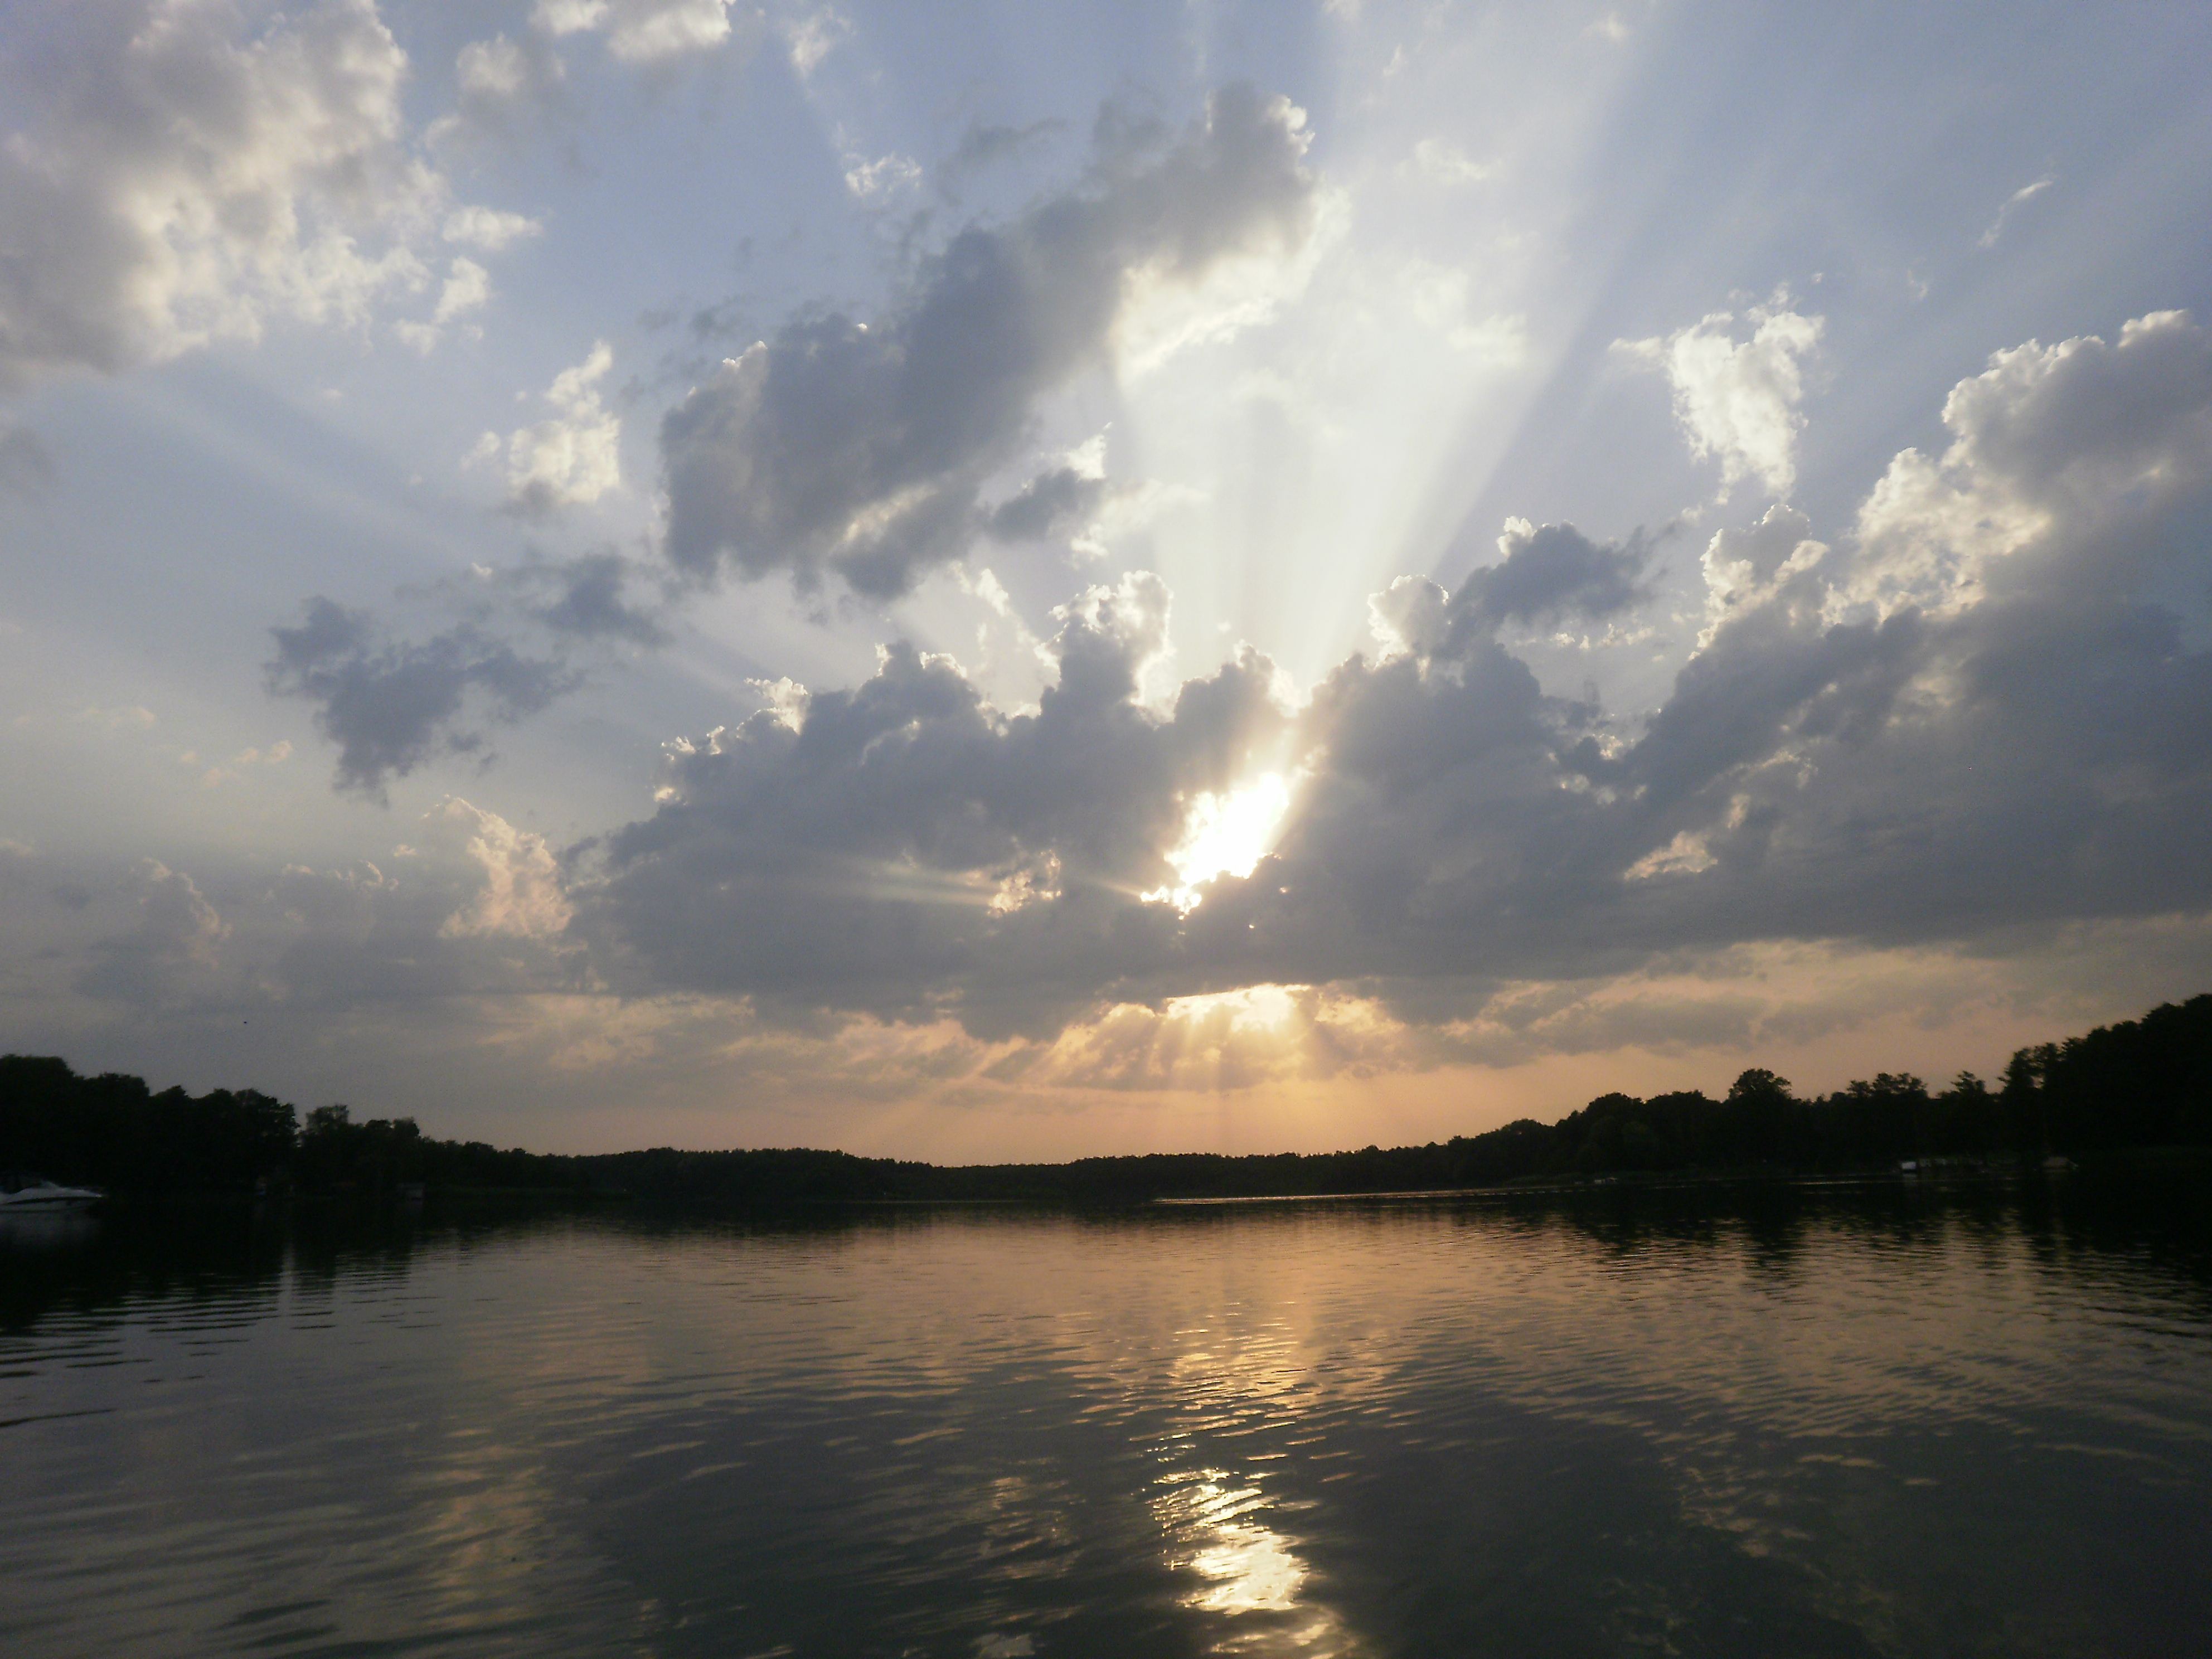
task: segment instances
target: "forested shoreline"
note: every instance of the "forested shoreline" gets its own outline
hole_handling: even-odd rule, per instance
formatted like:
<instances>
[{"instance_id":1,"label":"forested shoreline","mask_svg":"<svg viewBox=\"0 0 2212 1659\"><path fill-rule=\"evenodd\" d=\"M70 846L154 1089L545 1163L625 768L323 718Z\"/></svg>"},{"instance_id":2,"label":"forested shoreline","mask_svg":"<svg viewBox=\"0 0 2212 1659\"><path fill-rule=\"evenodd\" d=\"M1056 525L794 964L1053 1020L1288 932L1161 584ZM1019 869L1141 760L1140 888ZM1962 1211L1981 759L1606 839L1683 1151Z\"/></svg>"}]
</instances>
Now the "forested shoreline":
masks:
<instances>
[{"instance_id":1,"label":"forested shoreline","mask_svg":"<svg viewBox=\"0 0 2212 1659\"><path fill-rule=\"evenodd\" d=\"M2212 993L2064 1041L2018 1050L1994 1085L1964 1072L1940 1091L1908 1074L1883 1073L1822 1097L1800 1097L1773 1072L1747 1069L1718 1100L1693 1091L1642 1097L1610 1092L1552 1125L1528 1120L1437 1144L1304 1155L1163 1154L1085 1158L1061 1164L942 1166L808 1149L689 1152L664 1148L597 1155L544 1154L425 1136L412 1118L356 1120L343 1104L307 1111L256 1091L156 1091L131 1075L80 1076L58 1057L0 1056L0 1164L131 1198L204 1193L316 1195L521 1190L694 1204L992 1200L1122 1204L1162 1199L1465 1188L1531 1181L1676 1173L1848 1173L1937 1158L1999 1165L2120 1153L2129 1149L2212 1146Z\"/></svg>"}]
</instances>

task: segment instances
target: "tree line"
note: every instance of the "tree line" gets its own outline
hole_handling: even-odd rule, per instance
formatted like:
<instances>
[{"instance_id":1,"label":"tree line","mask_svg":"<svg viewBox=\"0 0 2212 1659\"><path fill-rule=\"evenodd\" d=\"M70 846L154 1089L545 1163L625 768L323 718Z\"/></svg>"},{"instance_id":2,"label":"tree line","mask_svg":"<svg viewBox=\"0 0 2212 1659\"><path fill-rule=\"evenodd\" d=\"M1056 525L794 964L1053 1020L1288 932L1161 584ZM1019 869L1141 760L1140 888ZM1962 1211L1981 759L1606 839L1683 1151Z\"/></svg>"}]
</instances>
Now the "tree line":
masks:
<instances>
[{"instance_id":1,"label":"tree line","mask_svg":"<svg viewBox=\"0 0 2212 1659\"><path fill-rule=\"evenodd\" d=\"M254 1090L216 1090L197 1097L177 1086L156 1093L140 1078L117 1073L81 1077L59 1057L0 1055L0 1165L119 1194L395 1191L407 1184L471 1188L580 1187L586 1184L573 1159L426 1136L412 1118L355 1120L345 1105L324 1106L301 1115L293 1105Z\"/></svg>"},{"instance_id":2,"label":"tree line","mask_svg":"<svg viewBox=\"0 0 2212 1659\"><path fill-rule=\"evenodd\" d=\"M1552 1125L1528 1119L1446 1142L1310 1155L1164 1154L1081 1159L1062 1164L948 1167L808 1149L690 1152L665 1148L602 1155L541 1154L425 1136L412 1118L356 1120L343 1104L307 1112L255 1091L154 1091L135 1076L80 1076L58 1057L0 1056L0 1164L125 1194L200 1192L391 1193L416 1182L429 1189L534 1189L733 1206L790 1202L978 1200L1115 1203L1145 1200L1452 1188L1551 1178L1690 1170L1852 1171L1936 1158L2032 1162L2150 1146L2212 1146L2212 994L2079 1036L2017 1051L1995 1085L1966 1072L1938 1091L1911 1074L1883 1073L1824 1097L1802 1097L1771 1070L1746 1070L1719 1100L1693 1090L1644 1097L1610 1092Z\"/></svg>"}]
</instances>

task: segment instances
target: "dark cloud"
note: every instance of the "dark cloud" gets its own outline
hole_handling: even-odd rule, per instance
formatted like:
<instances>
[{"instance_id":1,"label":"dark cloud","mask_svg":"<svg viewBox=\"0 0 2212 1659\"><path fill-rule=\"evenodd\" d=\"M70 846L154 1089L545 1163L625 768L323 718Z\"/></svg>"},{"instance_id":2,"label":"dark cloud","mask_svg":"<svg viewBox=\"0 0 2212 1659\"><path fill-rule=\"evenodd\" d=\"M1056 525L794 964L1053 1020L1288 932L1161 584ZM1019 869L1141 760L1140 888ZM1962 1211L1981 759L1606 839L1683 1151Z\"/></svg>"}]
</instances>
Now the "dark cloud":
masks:
<instances>
[{"instance_id":1,"label":"dark cloud","mask_svg":"<svg viewBox=\"0 0 2212 1659\"><path fill-rule=\"evenodd\" d=\"M994 995L1030 1021L1042 1004L1087 1002L1118 963L1147 961L1174 930L1134 895L1172 878L1163 850L1175 841L1184 794L1223 787L1284 731L1285 717L1270 699L1271 667L1250 656L1184 686L1170 714L1158 717L1136 702L1139 672L1164 639L1166 594L1154 578L1136 577L1068 607L1053 646L1060 673L1034 714L1000 715L951 661L893 647L877 675L855 690L813 696L798 731L766 712L684 747L671 763L672 798L653 817L616 834L584 904L584 924L637 978L690 983L790 1007L837 1006L917 1018L964 985L963 1015L980 1021Z\"/></svg>"},{"instance_id":2,"label":"dark cloud","mask_svg":"<svg viewBox=\"0 0 2212 1659\"><path fill-rule=\"evenodd\" d=\"M94 997L143 1005L160 1004L187 991L194 981L219 967L219 949L230 929L191 877L149 859L142 860L122 886L132 912L132 926L94 945L89 964L78 977L78 988Z\"/></svg>"},{"instance_id":3,"label":"dark cloud","mask_svg":"<svg viewBox=\"0 0 2212 1659\"><path fill-rule=\"evenodd\" d=\"M836 313L799 318L724 365L666 414L659 435L669 506L665 551L676 566L697 578L788 571L804 586L833 572L866 594L901 593L921 569L954 556L975 532L978 492L988 473L1010 459L1029 428L1036 398L1102 359L1134 271L1188 281L1232 252L1301 242L1311 220L1312 191L1299 115L1285 101L1234 87L1215 94L1203 118L1170 144L1127 135L1103 149L1082 188L1047 199L1001 228L970 227L922 265L904 300L873 325Z\"/></svg>"},{"instance_id":4,"label":"dark cloud","mask_svg":"<svg viewBox=\"0 0 2212 1659\"><path fill-rule=\"evenodd\" d=\"M1037 475L1018 493L990 511L985 520L989 534L1003 541L1039 540L1089 520L1102 502L1108 489L1105 480L1063 466Z\"/></svg>"},{"instance_id":5,"label":"dark cloud","mask_svg":"<svg viewBox=\"0 0 2212 1659\"><path fill-rule=\"evenodd\" d=\"M1369 621L1387 656L1453 654L1510 625L1553 623L1572 619L1602 620L1623 614L1652 597L1640 580L1652 555L1651 541L1640 532L1621 543L1595 544L1570 524L1535 526L1519 520L1510 521L1498 542L1500 561L1471 573L1456 594L1449 595L1426 578L1402 577L1369 601Z\"/></svg>"},{"instance_id":6,"label":"dark cloud","mask_svg":"<svg viewBox=\"0 0 2212 1659\"><path fill-rule=\"evenodd\" d=\"M22 495L41 495L52 482L55 473L49 454L34 433L0 416L0 489Z\"/></svg>"},{"instance_id":7,"label":"dark cloud","mask_svg":"<svg viewBox=\"0 0 2212 1659\"><path fill-rule=\"evenodd\" d=\"M304 698L317 705L317 727L339 748L336 777L339 787L380 797L390 776L407 774L437 754L477 752L483 738L468 720L512 720L534 712L580 683L580 676L563 661L524 656L511 644L466 623L419 642L386 640L369 615L320 598L309 600L301 625L272 629L277 652L265 669L272 693Z\"/></svg>"},{"instance_id":8,"label":"dark cloud","mask_svg":"<svg viewBox=\"0 0 2212 1659\"><path fill-rule=\"evenodd\" d=\"M1595 544L1570 525L1549 525L1538 528L1516 520L1500 539L1501 562L1474 573L1455 599L1455 611L1480 626L1547 623L1570 616L1601 619L1624 612L1650 596L1637 581L1650 560L1650 547L1640 533L1624 544Z\"/></svg>"},{"instance_id":9,"label":"dark cloud","mask_svg":"<svg viewBox=\"0 0 2212 1659\"><path fill-rule=\"evenodd\" d=\"M625 593L633 567L619 555L611 552L580 556L567 562L527 566L520 574L532 586L550 590L550 596L529 607L529 614L556 633L590 641L617 641L650 648L668 642L666 629L649 613L630 604Z\"/></svg>"},{"instance_id":10,"label":"dark cloud","mask_svg":"<svg viewBox=\"0 0 2212 1659\"><path fill-rule=\"evenodd\" d=\"M454 620L414 641L371 613L319 598L309 601L300 625L271 629L278 649L265 668L269 690L316 702L318 727L340 747L336 786L380 797L386 782L441 755L482 753L482 724L516 721L584 685L589 665L625 648L657 649L671 638L657 611L630 597L641 573L636 562L609 550L560 560L532 556L504 569L474 568L465 576L401 592L402 601L426 602Z\"/></svg>"},{"instance_id":11,"label":"dark cloud","mask_svg":"<svg viewBox=\"0 0 2212 1659\"><path fill-rule=\"evenodd\" d=\"M1295 715L1276 707L1265 659L1245 656L1155 712L1137 694L1165 611L1156 582L1097 591L1063 616L1056 682L1035 715L1000 716L950 661L897 647L865 686L814 697L797 730L766 714L695 744L674 763L668 803L611 838L578 898L580 926L626 983L742 993L765 1006L959 1018L978 1033L1046 1030L1100 1006L1271 981L1364 988L1414 1019L1444 1018L1484 984L1589 979L1690 951L1779 940L2004 948L2026 930L2212 909L2212 346L2185 318L2134 323L2118 339L2021 348L1953 392L1944 455L1901 454L1835 548L1790 509L1717 537L1705 562L1717 620L1658 709L1633 719L1548 693L1498 635L1507 626L1628 614L1644 602L1650 543L1595 544L1567 526L1510 526L1501 558L1451 594L1409 579L1373 601L1383 653L1341 664ZM1154 899L1194 801L1271 768L1297 777L1296 800L1273 852L1244 877L1220 876L1187 915Z\"/></svg>"},{"instance_id":12,"label":"dark cloud","mask_svg":"<svg viewBox=\"0 0 2212 1659\"><path fill-rule=\"evenodd\" d=\"M1055 118L1048 118L1021 126L1000 124L972 123L939 170L940 177L952 179L1019 158L1039 147L1066 129L1066 123Z\"/></svg>"}]
</instances>

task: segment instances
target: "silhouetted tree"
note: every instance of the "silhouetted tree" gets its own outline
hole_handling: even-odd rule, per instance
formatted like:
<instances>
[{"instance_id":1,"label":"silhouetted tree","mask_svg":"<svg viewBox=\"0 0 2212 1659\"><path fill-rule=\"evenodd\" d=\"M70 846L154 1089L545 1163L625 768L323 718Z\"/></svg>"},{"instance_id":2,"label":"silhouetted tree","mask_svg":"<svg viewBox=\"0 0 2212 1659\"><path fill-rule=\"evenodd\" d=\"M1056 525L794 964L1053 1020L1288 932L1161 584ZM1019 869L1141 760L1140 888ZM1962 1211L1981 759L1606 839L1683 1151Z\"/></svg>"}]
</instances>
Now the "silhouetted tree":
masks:
<instances>
[{"instance_id":1,"label":"silhouetted tree","mask_svg":"<svg viewBox=\"0 0 2212 1659\"><path fill-rule=\"evenodd\" d=\"M1115 1204L1161 1197L1361 1192L1446 1188L1608 1173L1750 1168L1868 1169L1917 1157L2085 1154L2120 1147L2212 1144L2212 994L2059 1043L2023 1048L2011 1057L1998 1090L1963 1072L1938 1096L1911 1073L1880 1073L1817 1101L1796 1097L1788 1080L1763 1067L1744 1070L1719 1102L1697 1091L1602 1095L1553 1125L1526 1119L1446 1143L1303 1156L1162 1155L951 1169L805 1148L697 1153L668 1148L574 1158L424 1137L412 1118L355 1120L344 1104L316 1108L301 1125L291 1106L254 1091L153 1093L136 1077L79 1077L56 1057L0 1056L0 1167L23 1167L127 1193L294 1187L308 1193L388 1194L395 1185L613 1191L683 1205L969 1198Z\"/></svg>"}]
</instances>

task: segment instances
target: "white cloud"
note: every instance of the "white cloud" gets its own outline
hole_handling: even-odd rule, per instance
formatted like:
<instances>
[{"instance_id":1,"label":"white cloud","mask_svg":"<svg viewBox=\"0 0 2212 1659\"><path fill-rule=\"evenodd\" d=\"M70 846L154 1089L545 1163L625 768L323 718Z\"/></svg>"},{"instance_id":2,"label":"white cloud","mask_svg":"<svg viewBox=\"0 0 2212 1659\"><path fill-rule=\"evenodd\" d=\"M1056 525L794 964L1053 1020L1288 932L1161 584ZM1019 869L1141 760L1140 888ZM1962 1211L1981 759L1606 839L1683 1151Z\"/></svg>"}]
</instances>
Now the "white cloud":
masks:
<instances>
[{"instance_id":1,"label":"white cloud","mask_svg":"<svg viewBox=\"0 0 2212 1659\"><path fill-rule=\"evenodd\" d=\"M254 35L232 7L154 0L139 7L137 26L76 66L75 83L38 130L14 132L0 149L0 222L9 226L9 258L0 264L0 386L75 367L111 371L169 357L214 339L256 337L276 318L360 326L383 301L426 287L429 274L418 252L446 211L447 181L413 153L402 101L408 61L370 0L332 0L274 16Z\"/></svg>"},{"instance_id":2,"label":"white cloud","mask_svg":"<svg viewBox=\"0 0 2212 1659\"><path fill-rule=\"evenodd\" d=\"M1317 268L1351 234L1352 217L1349 198L1341 191L1322 187L1312 191L1309 228L1292 246L1256 241L1250 246L1227 251L1202 272L1194 274L1163 259L1134 270L1112 338L1119 372L1133 380L1148 376L1188 349L1224 344L1249 330L1266 325L1309 291ZM1309 143L1306 111L1279 99L1274 113L1291 154L1303 157Z\"/></svg>"},{"instance_id":3,"label":"white cloud","mask_svg":"<svg viewBox=\"0 0 2212 1659\"><path fill-rule=\"evenodd\" d=\"M1706 847L1704 837L1686 830L1678 834L1666 847L1656 849L1631 866L1624 872L1625 880L1639 881L1671 874L1698 875L1711 868L1717 861Z\"/></svg>"},{"instance_id":4,"label":"white cloud","mask_svg":"<svg viewBox=\"0 0 2212 1659\"><path fill-rule=\"evenodd\" d=\"M605 24L610 10L609 0L537 0L531 20L534 26L556 36L596 29Z\"/></svg>"},{"instance_id":5,"label":"white cloud","mask_svg":"<svg viewBox=\"0 0 2212 1659\"><path fill-rule=\"evenodd\" d=\"M1801 360L1814 353L1825 319L1798 314L1783 292L1766 305L1752 308L1743 315L1751 330L1747 339L1735 338L1735 314L1717 312L1668 336L1615 343L1631 359L1666 374L1673 391L1674 414L1696 459L1717 459L1723 466L1722 500L1740 483L1756 477L1777 497L1787 497L1795 484L1796 437L1804 422L1797 410L1804 392Z\"/></svg>"},{"instance_id":6,"label":"white cloud","mask_svg":"<svg viewBox=\"0 0 2212 1659\"><path fill-rule=\"evenodd\" d=\"M469 246L488 252L498 252L516 240L535 237L542 234L543 223L520 214L479 206L465 206L449 212L443 222L441 234L447 241Z\"/></svg>"},{"instance_id":7,"label":"white cloud","mask_svg":"<svg viewBox=\"0 0 2212 1659\"><path fill-rule=\"evenodd\" d=\"M605 33L608 52L624 62L648 62L720 46L733 33L728 15L730 0L538 0L531 20L536 27L556 37L585 31Z\"/></svg>"},{"instance_id":8,"label":"white cloud","mask_svg":"<svg viewBox=\"0 0 2212 1659\"><path fill-rule=\"evenodd\" d=\"M1524 360L1528 349L1526 321L1520 314L1480 314L1474 304L1471 276L1466 270L1415 258L1405 259L1396 270L1381 272L1372 303L1400 305L1451 347L1495 368L1509 368Z\"/></svg>"},{"instance_id":9,"label":"white cloud","mask_svg":"<svg viewBox=\"0 0 2212 1659\"><path fill-rule=\"evenodd\" d=\"M802 9L787 17L779 25L792 65L802 80L810 77L821 63L854 33L852 23L830 6L809 10Z\"/></svg>"},{"instance_id":10,"label":"white cloud","mask_svg":"<svg viewBox=\"0 0 2212 1659\"><path fill-rule=\"evenodd\" d=\"M501 816L450 796L424 816L428 842L451 842L481 871L481 885L465 906L450 915L439 930L447 938L495 935L544 940L561 933L570 920L571 909L562 888L557 860L543 836L518 829Z\"/></svg>"},{"instance_id":11,"label":"white cloud","mask_svg":"<svg viewBox=\"0 0 2212 1659\"><path fill-rule=\"evenodd\" d=\"M885 200L918 187L924 173L920 165L910 158L893 152L872 161L849 155L843 178L848 191L858 200L872 203Z\"/></svg>"},{"instance_id":12,"label":"white cloud","mask_svg":"<svg viewBox=\"0 0 2212 1659\"><path fill-rule=\"evenodd\" d=\"M1416 143L1412 154L1412 166L1422 175L1440 185L1454 186L1481 182L1497 175L1497 164L1475 161L1448 141L1431 137Z\"/></svg>"},{"instance_id":13,"label":"white cloud","mask_svg":"<svg viewBox=\"0 0 2212 1659\"><path fill-rule=\"evenodd\" d=\"M2001 206L1988 228L1978 240L1978 246L1985 249L1993 247L2000 239L2009 218L2021 207L2051 188L2056 182L2055 177L2046 175L2014 191Z\"/></svg>"},{"instance_id":14,"label":"white cloud","mask_svg":"<svg viewBox=\"0 0 2212 1659\"><path fill-rule=\"evenodd\" d=\"M453 259L432 321L440 325L468 311L482 307L491 295L488 271L471 259L463 257Z\"/></svg>"},{"instance_id":15,"label":"white cloud","mask_svg":"<svg viewBox=\"0 0 2212 1659\"><path fill-rule=\"evenodd\" d=\"M549 420L514 431L507 441L510 507L526 516L541 517L562 507L590 503L619 485L620 417L603 406L597 386L611 368L611 350L605 341L596 343L584 362L559 374L544 396L557 413ZM481 438L472 458L484 452Z\"/></svg>"},{"instance_id":16,"label":"white cloud","mask_svg":"<svg viewBox=\"0 0 2212 1659\"><path fill-rule=\"evenodd\" d=\"M1369 596L1368 624L1384 662L1404 657L1425 658L1442 644L1449 630L1449 595L1439 586L1424 577L1400 576L1385 591Z\"/></svg>"},{"instance_id":17,"label":"white cloud","mask_svg":"<svg viewBox=\"0 0 2212 1659\"><path fill-rule=\"evenodd\" d=\"M1899 453L1861 508L1856 526L1858 556L1832 602L1839 615L1861 606L1883 617L1907 606L1944 616L1979 602L1999 564L2060 531L2076 537L2100 531L2116 513L2138 516L2201 487L2212 471L2212 338L2184 313L2165 311L2128 322L2116 343L2089 335L2045 346L2033 341L1993 355L1985 373L1957 384L1942 411L1954 441L1938 460L1912 448Z\"/></svg>"},{"instance_id":18,"label":"white cloud","mask_svg":"<svg viewBox=\"0 0 2212 1659\"><path fill-rule=\"evenodd\" d=\"M431 124L425 136L436 147L511 144L527 131L564 111L567 70L556 49L541 33L529 32L518 40L502 33L464 45L456 54L454 70L458 107ZM449 216L444 230L447 239L489 246L477 233L504 238L518 215L490 213L483 224Z\"/></svg>"},{"instance_id":19,"label":"white cloud","mask_svg":"<svg viewBox=\"0 0 2212 1659\"><path fill-rule=\"evenodd\" d=\"M1798 573L1815 567L1830 550L1810 537L1811 523L1807 515L1785 503L1776 502L1753 524L1743 528L1723 528L1712 537L1700 560L1707 592L1708 625L1698 643L1701 649L1733 611L1773 598L1779 586Z\"/></svg>"},{"instance_id":20,"label":"white cloud","mask_svg":"<svg viewBox=\"0 0 2212 1659\"><path fill-rule=\"evenodd\" d=\"M393 325L393 335L426 356L436 345L445 325L468 312L483 307L491 295L489 273L483 266L465 257L456 257L451 262L430 321L406 321Z\"/></svg>"},{"instance_id":21,"label":"white cloud","mask_svg":"<svg viewBox=\"0 0 2212 1659\"><path fill-rule=\"evenodd\" d=\"M458 85L464 95L504 99L517 97L526 90L531 73L529 60L522 47L502 33L487 40L465 44L457 53L455 68Z\"/></svg>"}]
</instances>

